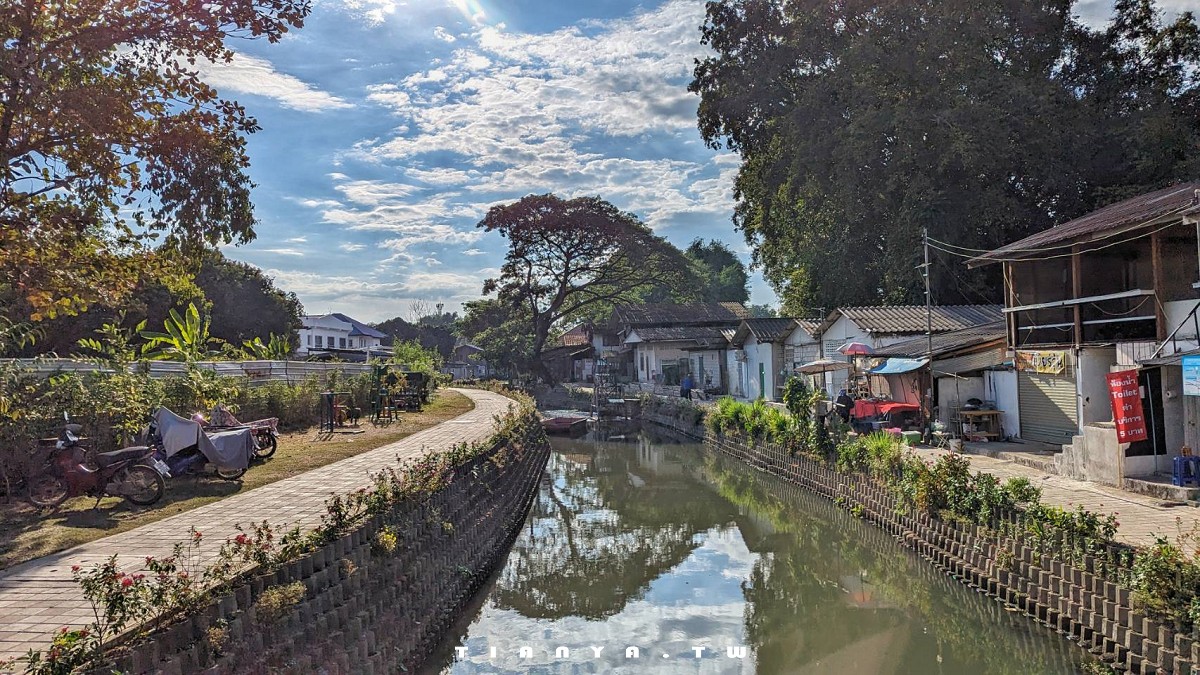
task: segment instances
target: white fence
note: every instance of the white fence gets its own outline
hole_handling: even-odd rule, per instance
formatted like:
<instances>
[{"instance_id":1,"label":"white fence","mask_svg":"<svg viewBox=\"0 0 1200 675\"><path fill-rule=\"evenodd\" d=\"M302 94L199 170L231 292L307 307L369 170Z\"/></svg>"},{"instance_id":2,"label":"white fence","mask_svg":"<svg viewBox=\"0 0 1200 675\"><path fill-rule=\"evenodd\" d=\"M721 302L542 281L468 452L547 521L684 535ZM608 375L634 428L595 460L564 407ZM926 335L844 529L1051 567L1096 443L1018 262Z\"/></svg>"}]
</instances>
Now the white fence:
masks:
<instances>
[{"instance_id":1,"label":"white fence","mask_svg":"<svg viewBox=\"0 0 1200 675\"><path fill-rule=\"evenodd\" d=\"M270 382L298 383L311 376L322 376L332 372L341 372L346 375L355 375L371 372L371 365L355 363L257 360L259 361L208 361L195 363L197 367L213 371L222 376L246 378L251 385ZM101 372L106 369L92 362L68 359L3 359L7 363L15 363L23 369L40 376L48 377L62 372ZM157 361L148 361L131 366L135 368L147 367L150 377L158 378L181 375L186 372L187 365L179 362Z\"/></svg>"}]
</instances>

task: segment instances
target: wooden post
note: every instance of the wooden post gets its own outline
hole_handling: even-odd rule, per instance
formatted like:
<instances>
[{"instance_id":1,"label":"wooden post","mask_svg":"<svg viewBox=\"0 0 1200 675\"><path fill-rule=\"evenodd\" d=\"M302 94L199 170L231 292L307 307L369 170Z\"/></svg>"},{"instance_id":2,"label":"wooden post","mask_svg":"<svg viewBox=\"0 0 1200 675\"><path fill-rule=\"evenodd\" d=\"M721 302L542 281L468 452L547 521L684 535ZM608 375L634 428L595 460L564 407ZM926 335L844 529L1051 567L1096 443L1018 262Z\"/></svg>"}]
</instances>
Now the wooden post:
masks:
<instances>
[{"instance_id":1,"label":"wooden post","mask_svg":"<svg viewBox=\"0 0 1200 675\"><path fill-rule=\"evenodd\" d=\"M1081 253L1078 246L1073 246L1071 259L1072 287L1072 294L1071 299L1075 300L1082 297L1081 269ZM1082 307L1078 304L1073 304L1074 340L1075 347L1079 347L1082 341Z\"/></svg>"},{"instance_id":2,"label":"wooden post","mask_svg":"<svg viewBox=\"0 0 1200 675\"><path fill-rule=\"evenodd\" d=\"M1002 263L1002 281L1008 308L1017 306L1016 294L1013 288L1013 267L1011 262L1006 261ZM1017 312L1011 312L1006 315L1006 326L1008 334L1008 343L1010 347L1015 350L1019 347L1018 338L1019 334L1018 329L1018 323L1019 321Z\"/></svg>"},{"instance_id":3,"label":"wooden post","mask_svg":"<svg viewBox=\"0 0 1200 675\"><path fill-rule=\"evenodd\" d=\"M1161 246L1161 231L1155 231L1151 236L1152 270L1154 295L1152 298L1154 306L1156 325L1156 339L1160 344L1166 339L1167 333L1166 318L1163 310L1162 293L1164 284L1163 277Z\"/></svg>"}]
</instances>

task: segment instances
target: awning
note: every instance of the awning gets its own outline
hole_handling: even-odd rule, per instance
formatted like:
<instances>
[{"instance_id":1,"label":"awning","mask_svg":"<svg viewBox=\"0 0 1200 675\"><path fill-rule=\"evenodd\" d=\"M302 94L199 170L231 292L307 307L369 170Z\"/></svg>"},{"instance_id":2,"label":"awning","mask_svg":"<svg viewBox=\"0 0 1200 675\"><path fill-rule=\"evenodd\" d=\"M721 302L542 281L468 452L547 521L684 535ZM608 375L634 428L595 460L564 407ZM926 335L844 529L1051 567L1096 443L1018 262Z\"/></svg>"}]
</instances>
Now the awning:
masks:
<instances>
[{"instance_id":1,"label":"awning","mask_svg":"<svg viewBox=\"0 0 1200 675\"><path fill-rule=\"evenodd\" d=\"M947 359L936 359L932 365L936 376L949 375L1000 367L1011 361L1007 356L1005 348L1001 347Z\"/></svg>"},{"instance_id":2,"label":"awning","mask_svg":"<svg viewBox=\"0 0 1200 675\"><path fill-rule=\"evenodd\" d=\"M899 374L911 372L922 368L928 363L928 359L918 359L893 357L888 359L881 365L874 368L869 371L872 374L878 374L882 375L891 374Z\"/></svg>"}]
</instances>

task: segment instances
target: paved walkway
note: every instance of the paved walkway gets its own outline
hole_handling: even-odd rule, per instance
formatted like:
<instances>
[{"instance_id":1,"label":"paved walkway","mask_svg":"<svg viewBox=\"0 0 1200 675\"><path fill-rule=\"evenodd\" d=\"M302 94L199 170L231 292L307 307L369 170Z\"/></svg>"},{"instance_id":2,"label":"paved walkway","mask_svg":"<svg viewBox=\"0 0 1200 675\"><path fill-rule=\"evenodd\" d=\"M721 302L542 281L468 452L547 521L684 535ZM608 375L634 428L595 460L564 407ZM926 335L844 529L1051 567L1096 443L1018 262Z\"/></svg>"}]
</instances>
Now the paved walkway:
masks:
<instances>
[{"instance_id":1,"label":"paved walkway","mask_svg":"<svg viewBox=\"0 0 1200 675\"><path fill-rule=\"evenodd\" d=\"M1173 540L1180 531L1189 532L1200 520L1200 509L1185 505L1168 505L1164 500L1094 483L1073 480L1009 461L978 455L967 455L974 470L990 473L1003 480L1014 477L1025 477L1042 490L1043 502L1071 509L1081 505L1088 510L1100 513L1116 513L1119 524L1116 540L1139 546L1153 544L1156 535L1164 535ZM946 449L919 448L914 451L920 456L931 459L946 454Z\"/></svg>"},{"instance_id":2,"label":"paved walkway","mask_svg":"<svg viewBox=\"0 0 1200 675\"><path fill-rule=\"evenodd\" d=\"M175 542L185 539L193 525L205 536L201 552L211 558L225 539L236 535L235 525L266 520L280 532L299 525L308 529L319 522L330 493L347 494L370 484L370 475L397 462L418 458L429 451L447 450L457 443L484 440L493 432L493 416L505 413L511 400L501 395L481 390L456 390L472 399L476 407L463 415L374 450L125 532L104 538L0 571L0 662L26 653L31 648L44 648L58 629L65 625L80 626L92 621L91 609L71 577L71 565L90 566L118 553L136 567L144 557L169 555Z\"/></svg>"}]
</instances>

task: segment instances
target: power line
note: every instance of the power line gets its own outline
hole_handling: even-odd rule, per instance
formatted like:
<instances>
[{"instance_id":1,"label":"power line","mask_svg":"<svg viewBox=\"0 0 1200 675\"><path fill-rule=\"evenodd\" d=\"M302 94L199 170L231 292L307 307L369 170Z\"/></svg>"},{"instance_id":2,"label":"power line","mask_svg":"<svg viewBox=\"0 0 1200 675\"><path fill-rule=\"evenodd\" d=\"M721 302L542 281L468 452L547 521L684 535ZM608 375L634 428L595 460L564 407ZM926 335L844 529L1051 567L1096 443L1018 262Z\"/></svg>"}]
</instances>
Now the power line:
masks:
<instances>
[{"instance_id":1,"label":"power line","mask_svg":"<svg viewBox=\"0 0 1200 675\"><path fill-rule=\"evenodd\" d=\"M981 257L978 255L969 255L958 251L964 251L979 254L991 253L991 250L978 249L949 243L930 237L931 246L950 254L972 259ZM1048 252L1072 246L1074 244L1061 244L1061 245L1037 248L1010 249L1008 253L1014 254ZM1144 233L1107 245L1091 249L1089 251L1100 250L1152 234L1176 225L1176 223L1171 223L1150 233ZM1140 223L1132 229L1139 228L1163 217L1176 214L1190 208L1190 205L1185 205ZM988 258L989 261L1011 262L1030 259L1028 258ZM1038 259L1051 259L1061 257L1068 257L1074 253L1067 253L1054 256L1048 256Z\"/></svg>"},{"instance_id":2,"label":"power line","mask_svg":"<svg viewBox=\"0 0 1200 675\"><path fill-rule=\"evenodd\" d=\"M1178 223L1170 223L1150 232L1137 234L1137 235L1083 251L1080 253L1099 251L1132 241L1150 235L1160 232L1175 226ZM1067 258L1072 257L1076 253L1065 253L1056 255L1036 257L1014 258L1004 258L990 257L983 260L986 262L1023 262ZM980 259L981 256L963 253L938 246L931 243L930 246L942 252L971 260Z\"/></svg>"}]
</instances>

